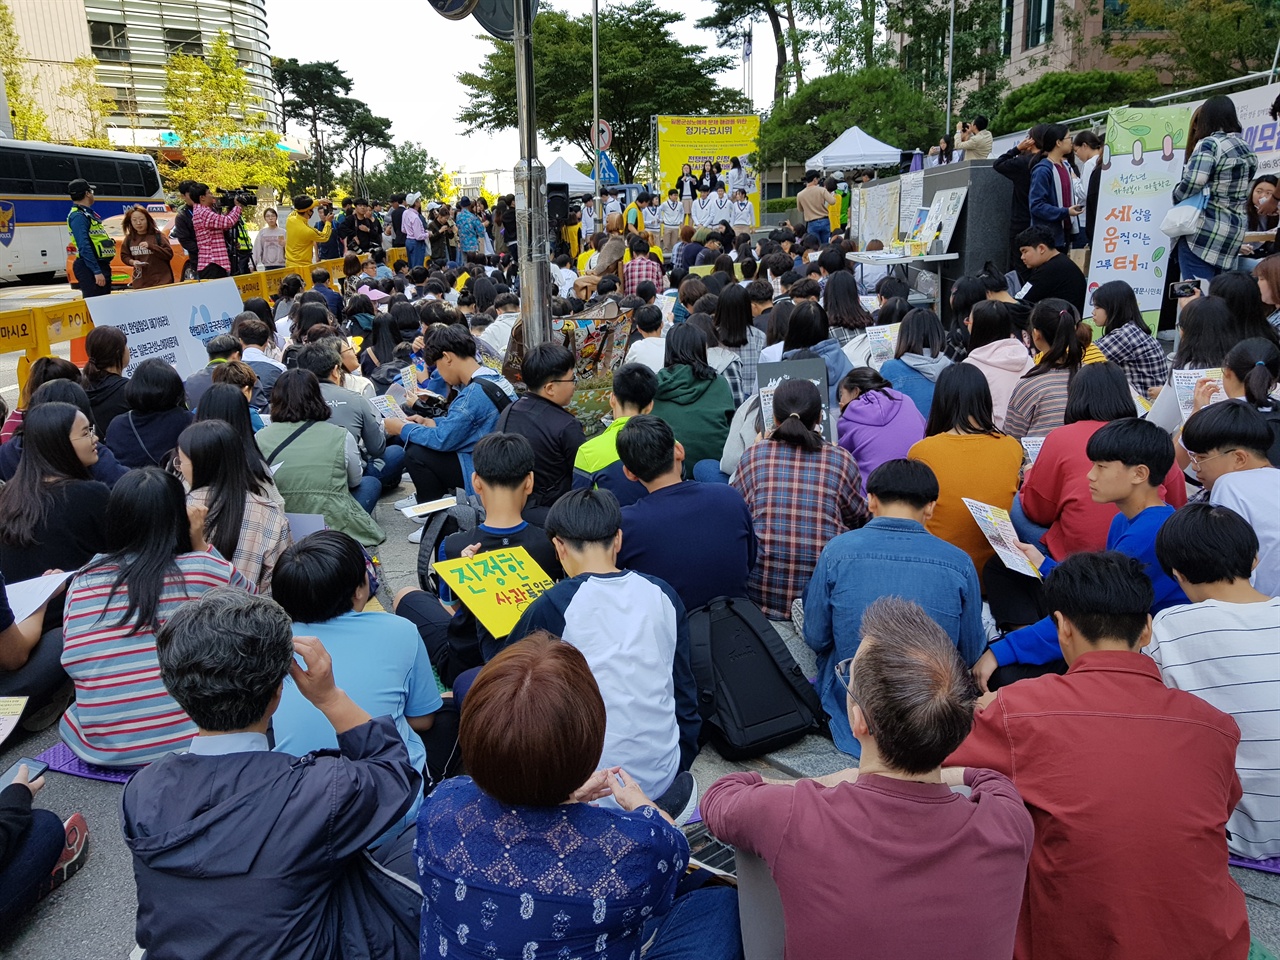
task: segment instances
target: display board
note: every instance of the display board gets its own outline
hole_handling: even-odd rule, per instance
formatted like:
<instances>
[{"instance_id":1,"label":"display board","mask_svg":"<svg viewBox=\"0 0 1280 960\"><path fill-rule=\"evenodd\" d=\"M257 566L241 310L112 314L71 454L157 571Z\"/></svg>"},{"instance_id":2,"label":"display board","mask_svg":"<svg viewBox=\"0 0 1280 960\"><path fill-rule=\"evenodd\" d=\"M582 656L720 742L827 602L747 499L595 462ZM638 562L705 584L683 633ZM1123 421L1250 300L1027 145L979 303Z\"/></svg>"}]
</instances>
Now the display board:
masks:
<instances>
[{"instance_id":1,"label":"display board","mask_svg":"<svg viewBox=\"0 0 1280 960\"><path fill-rule=\"evenodd\" d=\"M875 183L864 185L860 192L860 221L859 242L862 249L872 240L881 240L886 248L897 238L899 227L899 202L901 186L898 180L887 183Z\"/></svg>"}]
</instances>

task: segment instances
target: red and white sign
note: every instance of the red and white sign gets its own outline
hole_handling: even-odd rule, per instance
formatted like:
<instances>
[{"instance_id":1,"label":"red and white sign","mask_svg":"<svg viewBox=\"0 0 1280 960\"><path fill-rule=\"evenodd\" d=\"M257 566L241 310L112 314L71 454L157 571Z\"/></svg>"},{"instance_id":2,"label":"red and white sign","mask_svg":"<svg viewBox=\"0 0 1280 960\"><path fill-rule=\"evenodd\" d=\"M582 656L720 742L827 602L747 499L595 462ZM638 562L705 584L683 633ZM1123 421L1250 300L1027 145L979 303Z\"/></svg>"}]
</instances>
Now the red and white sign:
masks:
<instances>
[{"instance_id":1,"label":"red and white sign","mask_svg":"<svg viewBox=\"0 0 1280 960\"><path fill-rule=\"evenodd\" d=\"M597 128L593 137L594 144L598 150L607 150L611 147L613 134L611 125L606 120L600 120Z\"/></svg>"}]
</instances>

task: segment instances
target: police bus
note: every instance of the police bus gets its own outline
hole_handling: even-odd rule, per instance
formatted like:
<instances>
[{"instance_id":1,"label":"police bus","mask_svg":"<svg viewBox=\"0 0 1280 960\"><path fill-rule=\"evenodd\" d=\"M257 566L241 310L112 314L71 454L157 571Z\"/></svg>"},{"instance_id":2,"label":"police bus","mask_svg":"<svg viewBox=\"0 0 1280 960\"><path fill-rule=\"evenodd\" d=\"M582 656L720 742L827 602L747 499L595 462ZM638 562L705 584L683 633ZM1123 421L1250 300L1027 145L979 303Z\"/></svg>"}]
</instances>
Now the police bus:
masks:
<instances>
[{"instance_id":1,"label":"police bus","mask_svg":"<svg viewBox=\"0 0 1280 960\"><path fill-rule=\"evenodd\" d=\"M71 204L66 186L80 177L96 187L94 209L103 219L120 213L136 204L163 206L165 200L155 160L150 155L75 147L38 142L0 139L0 280L45 283L66 275L68 232L66 223Z\"/></svg>"}]
</instances>

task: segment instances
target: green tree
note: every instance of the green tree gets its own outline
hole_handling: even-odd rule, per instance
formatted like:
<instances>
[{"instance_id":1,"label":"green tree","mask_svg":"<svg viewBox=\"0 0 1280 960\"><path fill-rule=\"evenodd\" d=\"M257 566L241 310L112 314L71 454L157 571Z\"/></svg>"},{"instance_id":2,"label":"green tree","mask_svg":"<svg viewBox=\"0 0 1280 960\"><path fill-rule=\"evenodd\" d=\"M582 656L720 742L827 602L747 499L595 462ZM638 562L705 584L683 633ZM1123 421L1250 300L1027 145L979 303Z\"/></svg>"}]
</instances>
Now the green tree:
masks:
<instances>
[{"instance_id":1,"label":"green tree","mask_svg":"<svg viewBox=\"0 0 1280 960\"><path fill-rule=\"evenodd\" d=\"M1156 71L1149 69L1130 73L1109 72L1097 70L1078 73L1065 71L1046 74L1035 81L1017 89L1008 95L992 122L993 132L1004 133L1025 129L1039 122L1052 122L1086 115L1148 96L1161 87Z\"/></svg>"},{"instance_id":2,"label":"green tree","mask_svg":"<svg viewBox=\"0 0 1280 960\"><path fill-rule=\"evenodd\" d=\"M117 111L117 103L111 91L97 80L98 59L90 55L75 58L72 64L72 79L58 91L62 97L73 102L75 108L68 113L68 121L74 128L65 139L73 145L101 149L111 149L113 145L108 134L108 121Z\"/></svg>"},{"instance_id":3,"label":"green tree","mask_svg":"<svg viewBox=\"0 0 1280 960\"><path fill-rule=\"evenodd\" d=\"M335 144L344 138L343 120L350 115L349 96L353 80L333 61L301 63L293 58L285 60L275 58L272 65L274 82L281 95L281 107L286 131L289 122L297 123L307 131L311 158L297 166L289 185L294 190L313 188L321 194L329 193L334 183Z\"/></svg>"},{"instance_id":4,"label":"green tree","mask_svg":"<svg viewBox=\"0 0 1280 960\"><path fill-rule=\"evenodd\" d=\"M797 0L802 15L808 23L822 26L812 28L809 33L810 47L821 56L828 73L849 73L867 66L882 65L888 57L889 51L877 38L886 13L884 0Z\"/></svg>"},{"instance_id":5,"label":"green tree","mask_svg":"<svg viewBox=\"0 0 1280 960\"><path fill-rule=\"evenodd\" d=\"M407 194L411 192L420 192L426 197L438 197L443 195L444 173L441 163L430 155L425 147L410 141L392 145L387 152L385 159L370 170L365 178L369 197L386 200L391 194Z\"/></svg>"},{"instance_id":6,"label":"green tree","mask_svg":"<svg viewBox=\"0 0 1280 960\"><path fill-rule=\"evenodd\" d=\"M0 0L0 68L3 72L14 137L20 140L51 140L47 114L40 106L35 95L34 83L11 10L5 0Z\"/></svg>"},{"instance_id":7,"label":"green tree","mask_svg":"<svg viewBox=\"0 0 1280 960\"><path fill-rule=\"evenodd\" d=\"M898 54L899 66L913 85L927 94L940 106L945 104L948 72L948 41L950 30L950 0L893 0L885 10L888 29L909 38ZM1003 51L1001 0L956 0L952 80L955 97L966 87L992 88L986 95L988 105L1008 89L1008 82L1001 73L1009 60ZM945 118L947 132L954 128L953 118Z\"/></svg>"},{"instance_id":8,"label":"green tree","mask_svg":"<svg viewBox=\"0 0 1280 960\"><path fill-rule=\"evenodd\" d=\"M166 68L165 100L169 113L168 122L184 155L180 163L163 162L162 171L170 188L183 179L198 180L216 188L233 188L248 185L280 189L285 185L288 163L285 153L277 148L278 135L267 126L266 115L260 109L260 99L251 93L247 72L238 65L236 52L225 32L220 33L205 55L172 54Z\"/></svg>"},{"instance_id":9,"label":"green tree","mask_svg":"<svg viewBox=\"0 0 1280 960\"><path fill-rule=\"evenodd\" d=\"M1280 31L1280 5L1274 0L1130 0L1104 22L1109 29L1103 39L1112 54L1126 62L1137 58L1171 74L1176 86L1212 83L1267 69L1271 65Z\"/></svg>"},{"instance_id":10,"label":"green tree","mask_svg":"<svg viewBox=\"0 0 1280 960\"><path fill-rule=\"evenodd\" d=\"M368 153L372 149L386 150L392 147L390 132L391 121L387 118L374 115L362 101L348 98L345 102L341 122L343 134L337 148L347 161L350 172L350 180L356 195L367 195L366 170Z\"/></svg>"},{"instance_id":11,"label":"green tree","mask_svg":"<svg viewBox=\"0 0 1280 960\"><path fill-rule=\"evenodd\" d=\"M714 31L720 46L728 48L741 45L749 26L763 19L768 23L776 53L776 59L773 98L777 101L786 98L789 88L788 73L801 77L801 32L797 27L795 10L790 3L781 6L771 0L715 0L715 8L712 14L697 21L698 28Z\"/></svg>"},{"instance_id":12,"label":"green tree","mask_svg":"<svg viewBox=\"0 0 1280 960\"><path fill-rule=\"evenodd\" d=\"M750 106L738 92L721 87L709 78L733 66L733 58L707 55L703 47L684 45L674 39L668 27L682 20L681 14L661 10L650 0L640 0L629 5L604 8L599 14L600 115L613 126L613 144L609 151L625 181L632 179L649 149L651 115L682 111L700 115L741 112ZM533 23L536 123L539 134L552 145L568 144L578 147L586 158L592 158L591 21L589 13L575 18L544 7ZM514 129L518 123L513 46L487 37L492 47L477 73L462 73L457 78L472 94L457 119L470 130Z\"/></svg>"},{"instance_id":13,"label":"green tree","mask_svg":"<svg viewBox=\"0 0 1280 960\"><path fill-rule=\"evenodd\" d=\"M800 87L792 97L775 107L762 123L758 140L757 165L766 167L781 163L784 159L803 163L855 123L878 139L906 150L923 145L935 139L939 116L938 108L893 67L871 67L849 74L833 74L818 78Z\"/></svg>"}]
</instances>

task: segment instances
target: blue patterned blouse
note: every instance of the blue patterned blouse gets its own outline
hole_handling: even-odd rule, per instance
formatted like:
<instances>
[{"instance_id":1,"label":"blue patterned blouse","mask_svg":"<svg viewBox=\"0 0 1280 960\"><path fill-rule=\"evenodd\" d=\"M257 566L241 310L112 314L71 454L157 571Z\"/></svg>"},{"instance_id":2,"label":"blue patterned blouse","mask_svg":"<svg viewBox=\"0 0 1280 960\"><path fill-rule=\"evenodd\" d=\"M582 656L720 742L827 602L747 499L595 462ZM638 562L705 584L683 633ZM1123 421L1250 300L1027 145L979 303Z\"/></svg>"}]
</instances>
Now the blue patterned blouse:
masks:
<instances>
[{"instance_id":1,"label":"blue patterned blouse","mask_svg":"<svg viewBox=\"0 0 1280 960\"><path fill-rule=\"evenodd\" d=\"M690 855L686 839L650 806L630 813L575 803L553 807L507 807L482 792L468 776L444 781L423 803L419 814L416 847L418 874L424 896L420 940L421 958L450 957L513 960L637 960L644 921L668 911Z\"/></svg>"}]
</instances>

